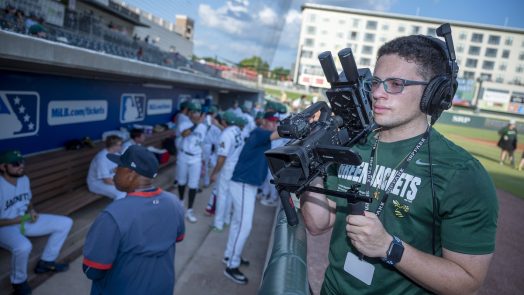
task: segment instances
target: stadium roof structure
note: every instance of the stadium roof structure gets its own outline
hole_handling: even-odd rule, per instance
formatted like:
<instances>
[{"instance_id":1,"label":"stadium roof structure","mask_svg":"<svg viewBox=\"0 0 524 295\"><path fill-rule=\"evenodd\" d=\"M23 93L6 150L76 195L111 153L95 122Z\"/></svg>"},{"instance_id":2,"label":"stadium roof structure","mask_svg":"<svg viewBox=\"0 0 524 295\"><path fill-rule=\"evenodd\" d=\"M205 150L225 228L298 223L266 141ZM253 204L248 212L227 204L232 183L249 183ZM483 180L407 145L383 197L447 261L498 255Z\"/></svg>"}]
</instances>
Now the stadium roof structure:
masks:
<instances>
[{"instance_id":1,"label":"stadium roof structure","mask_svg":"<svg viewBox=\"0 0 524 295\"><path fill-rule=\"evenodd\" d=\"M109 5L105 5L95 0L80 0L87 4L95 7L116 17L133 24L137 26L150 27L150 26L140 21L140 15L119 4L109 0Z\"/></svg>"}]
</instances>

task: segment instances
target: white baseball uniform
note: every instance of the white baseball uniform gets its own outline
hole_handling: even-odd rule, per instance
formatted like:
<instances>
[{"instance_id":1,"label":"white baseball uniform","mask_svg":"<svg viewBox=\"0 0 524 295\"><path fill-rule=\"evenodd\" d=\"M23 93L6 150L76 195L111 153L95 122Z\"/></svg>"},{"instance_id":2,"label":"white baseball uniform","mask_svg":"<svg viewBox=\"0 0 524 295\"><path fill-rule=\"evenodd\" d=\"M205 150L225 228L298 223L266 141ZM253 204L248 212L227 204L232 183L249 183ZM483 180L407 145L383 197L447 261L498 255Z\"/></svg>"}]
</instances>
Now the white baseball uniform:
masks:
<instances>
[{"instance_id":1,"label":"white baseball uniform","mask_svg":"<svg viewBox=\"0 0 524 295\"><path fill-rule=\"evenodd\" d=\"M69 217L49 214L39 214L38 219L33 223L29 221L24 222L25 225L17 224L0 227L0 247L7 249L11 254L11 274L10 279L12 284L18 284L27 280L27 268L29 255L33 246L27 237L50 235L41 257L45 261L55 261L59 254L61 248L71 228L73 222ZM11 184L0 175L0 219L13 219L27 213L28 207L32 197L29 180L28 176L23 176L17 179L16 185ZM24 233L21 232L23 227Z\"/></svg>"},{"instance_id":2,"label":"white baseball uniform","mask_svg":"<svg viewBox=\"0 0 524 295\"><path fill-rule=\"evenodd\" d=\"M117 165L108 159L107 158L108 151L105 147L104 149L97 153L91 162L90 165L87 178L87 184L89 191L101 195L106 196L114 200L117 200L126 197L126 192L119 191L114 185L104 183L103 180L105 178L113 178Z\"/></svg>"},{"instance_id":3,"label":"white baseball uniform","mask_svg":"<svg viewBox=\"0 0 524 295\"><path fill-rule=\"evenodd\" d=\"M231 197L230 184L232 175L244 143L240 128L237 126L230 126L224 129L220 137L220 143L218 149L218 156L226 156L224 164L218 176L217 186L218 185L214 226L219 229L223 229L224 223L230 223L231 209Z\"/></svg>"},{"instance_id":4,"label":"white baseball uniform","mask_svg":"<svg viewBox=\"0 0 524 295\"><path fill-rule=\"evenodd\" d=\"M242 130L242 134L245 140L246 139L247 139L252 131L257 127L255 121L253 117L247 113L242 113L240 116L246 120L247 120L247 123Z\"/></svg>"},{"instance_id":5,"label":"white baseball uniform","mask_svg":"<svg viewBox=\"0 0 524 295\"><path fill-rule=\"evenodd\" d=\"M190 135L183 137L180 146L179 157L177 158L176 167L178 185L186 185L191 189L197 189L199 184L202 164L202 143L206 134L207 128L204 124L200 123L191 133Z\"/></svg>"},{"instance_id":6,"label":"white baseball uniform","mask_svg":"<svg viewBox=\"0 0 524 295\"><path fill-rule=\"evenodd\" d=\"M185 114L180 112L177 116L176 120L175 133L175 145L177 149L177 157L180 153L180 150L181 146L182 138L181 134L183 130L180 130L182 125L184 125L183 122L191 122L190 118L186 115Z\"/></svg>"},{"instance_id":7,"label":"white baseball uniform","mask_svg":"<svg viewBox=\"0 0 524 295\"><path fill-rule=\"evenodd\" d=\"M222 131L216 125L212 124L206 124L207 131L204 139L203 146L203 151L204 173L204 178L203 182L206 187L210 185L210 174L216 164L217 158L217 151L219 143L220 137Z\"/></svg>"},{"instance_id":8,"label":"white baseball uniform","mask_svg":"<svg viewBox=\"0 0 524 295\"><path fill-rule=\"evenodd\" d=\"M122 148L120 153L123 154L124 154L127 149L131 146L133 145L137 145L139 143L137 143L132 139L130 137L130 139L126 141L122 144Z\"/></svg>"}]
</instances>

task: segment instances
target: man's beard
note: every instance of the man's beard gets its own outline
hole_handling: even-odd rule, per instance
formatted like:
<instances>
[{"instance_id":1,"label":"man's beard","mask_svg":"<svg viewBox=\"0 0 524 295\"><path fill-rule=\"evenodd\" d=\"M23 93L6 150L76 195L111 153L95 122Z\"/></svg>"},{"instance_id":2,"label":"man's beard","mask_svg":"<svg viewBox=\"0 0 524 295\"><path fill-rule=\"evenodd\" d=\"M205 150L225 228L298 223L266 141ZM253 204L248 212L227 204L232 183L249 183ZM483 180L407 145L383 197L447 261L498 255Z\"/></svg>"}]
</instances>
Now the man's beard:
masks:
<instances>
[{"instance_id":1,"label":"man's beard","mask_svg":"<svg viewBox=\"0 0 524 295\"><path fill-rule=\"evenodd\" d=\"M25 175L25 171L22 171L22 172L18 174L12 173L8 171L6 171L6 174L11 177L16 178L17 178L21 177Z\"/></svg>"}]
</instances>

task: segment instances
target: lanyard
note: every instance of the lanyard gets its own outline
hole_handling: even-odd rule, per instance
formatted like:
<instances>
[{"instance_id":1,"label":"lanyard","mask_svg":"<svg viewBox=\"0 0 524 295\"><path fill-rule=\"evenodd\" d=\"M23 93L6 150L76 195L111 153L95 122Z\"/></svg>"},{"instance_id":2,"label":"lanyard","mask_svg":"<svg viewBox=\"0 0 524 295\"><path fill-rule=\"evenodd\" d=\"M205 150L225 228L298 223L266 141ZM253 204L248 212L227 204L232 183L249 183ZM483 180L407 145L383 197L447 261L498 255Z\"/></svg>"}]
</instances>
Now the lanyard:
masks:
<instances>
[{"instance_id":1,"label":"lanyard","mask_svg":"<svg viewBox=\"0 0 524 295\"><path fill-rule=\"evenodd\" d=\"M375 213L379 217L387 201L389 193L393 190L396 183L411 161L418 152L427 139L429 135L429 126L422 137L410 153L405 156L393 171L397 170L396 171L393 179L390 183L380 201L380 203ZM369 162L369 167L367 175L366 186L367 190L366 195L368 198L370 192L372 176L375 169L374 163L376 159L377 154L377 150L379 138L377 137L372 147ZM365 203L365 210L369 212L369 203Z\"/></svg>"}]
</instances>

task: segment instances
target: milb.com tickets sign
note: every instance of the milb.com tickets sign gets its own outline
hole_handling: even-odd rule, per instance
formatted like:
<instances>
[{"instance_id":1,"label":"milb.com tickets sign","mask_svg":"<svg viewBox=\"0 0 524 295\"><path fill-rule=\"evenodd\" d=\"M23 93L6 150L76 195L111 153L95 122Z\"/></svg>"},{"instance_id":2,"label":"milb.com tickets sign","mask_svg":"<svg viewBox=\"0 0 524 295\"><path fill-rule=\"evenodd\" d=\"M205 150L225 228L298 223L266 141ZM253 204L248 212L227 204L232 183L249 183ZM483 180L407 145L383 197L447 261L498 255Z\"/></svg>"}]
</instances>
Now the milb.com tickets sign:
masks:
<instances>
[{"instance_id":1,"label":"milb.com tickets sign","mask_svg":"<svg viewBox=\"0 0 524 295\"><path fill-rule=\"evenodd\" d=\"M108 104L106 100L76 100L72 101L50 101L48 108L47 117L48 123L50 126L59 125L81 123L106 120L108 111Z\"/></svg>"}]
</instances>

